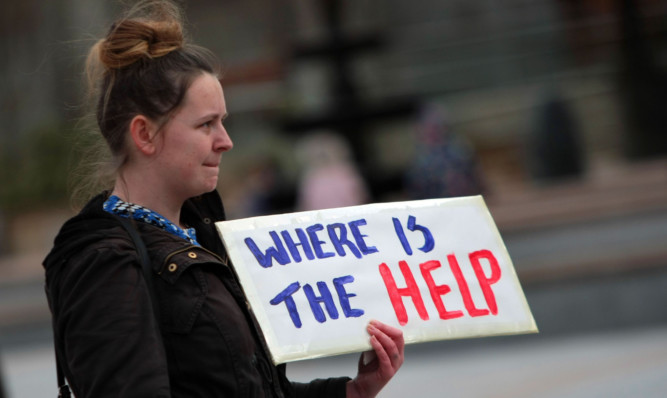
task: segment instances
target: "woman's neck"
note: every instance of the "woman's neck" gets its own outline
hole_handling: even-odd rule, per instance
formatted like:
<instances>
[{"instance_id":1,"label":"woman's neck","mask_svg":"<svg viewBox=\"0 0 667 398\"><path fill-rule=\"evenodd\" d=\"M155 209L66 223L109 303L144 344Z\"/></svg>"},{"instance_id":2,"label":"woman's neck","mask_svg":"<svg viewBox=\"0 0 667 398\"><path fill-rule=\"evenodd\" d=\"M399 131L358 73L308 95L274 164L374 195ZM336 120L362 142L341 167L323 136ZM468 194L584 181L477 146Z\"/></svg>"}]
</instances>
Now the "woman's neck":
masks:
<instances>
[{"instance_id":1,"label":"woman's neck","mask_svg":"<svg viewBox=\"0 0 667 398\"><path fill-rule=\"evenodd\" d=\"M140 179L133 179L126 176L121 176L116 181L112 194L117 196L124 201L142 206L158 213L176 225L183 227L180 223L180 212L184 201L173 198L162 190L156 189L155 184L150 184Z\"/></svg>"}]
</instances>

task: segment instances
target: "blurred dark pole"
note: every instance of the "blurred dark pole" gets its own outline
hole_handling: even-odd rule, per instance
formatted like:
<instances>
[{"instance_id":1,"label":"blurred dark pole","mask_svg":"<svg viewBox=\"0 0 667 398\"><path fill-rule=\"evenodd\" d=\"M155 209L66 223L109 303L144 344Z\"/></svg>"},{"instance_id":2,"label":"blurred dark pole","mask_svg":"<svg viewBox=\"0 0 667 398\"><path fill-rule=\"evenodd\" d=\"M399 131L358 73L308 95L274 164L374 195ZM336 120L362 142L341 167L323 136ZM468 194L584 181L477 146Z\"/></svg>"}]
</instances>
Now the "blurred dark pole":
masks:
<instances>
[{"instance_id":1,"label":"blurred dark pole","mask_svg":"<svg viewBox=\"0 0 667 398\"><path fill-rule=\"evenodd\" d=\"M341 28L342 22L341 18L342 8L339 0L323 0L327 27L330 35L331 45L331 55L333 67L332 76L335 102L345 101L352 106L358 104L358 94L355 86L352 81L353 74L350 67L352 51L351 47L345 51L346 42ZM380 45L379 41L368 38L362 42L356 44L364 44L358 49L372 49ZM336 107L342 108L346 103L337 103Z\"/></svg>"},{"instance_id":2,"label":"blurred dark pole","mask_svg":"<svg viewBox=\"0 0 667 398\"><path fill-rule=\"evenodd\" d=\"M353 63L355 57L362 53L379 50L385 45L379 34L358 34L352 37L344 35L342 24L343 5L340 0L320 0L329 37L322 43L297 43L293 53L293 63L308 58L325 59L328 63L331 73L330 77L332 101L329 108L319 112L288 117L283 122L282 130L295 135L305 135L316 129L327 128L334 130L343 136L351 146L354 159L370 187L374 198L386 192L398 189L401 181L399 176L380 175L374 172L369 160L371 149L367 147L365 133L369 124L376 121L411 116L416 110L416 102L410 98L392 100L374 104L370 104L362 100L355 83Z\"/></svg>"},{"instance_id":3,"label":"blurred dark pole","mask_svg":"<svg viewBox=\"0 0 667 398\"><path fill-rule=\"evenodd\" d=\"M2 369L0 366L0 398L6 398L6 396L3 379L4 379L4 374Z\"/></svg>"},{"instance_id":4,"label":"blurred dark pole","mask_svg":"<svg viewBox=\"0 0 667 398\"><path fill-rule=\"evenodd\" d=\"M380 43L377 37L368 37L355 41L346 41L342 29L342 6L340 0L323 0L323 6L327 28L330 36L330 42L328 48L331 65L331 77L333 97L333 108L342 111L346 109L357 109L360 105L358 91L353 81L353 69L351 65L355 52L372 50L379 47ZM362 137L364 126L362 121L350 123L340 127L340 131L349 142L352 148L355 160L358 164L363 162L363 141Z\"/></svg>"},{"instance_id":5,"label":"blurred dark pole","mask_svg":"<svg viewBox=\"0 0 667 398\"><path fill-rule=\"evenodd\" d=\"M352 38L345 38L342 27L342 3L338 0L321 0L321 9L327 29L328 37L323 43L298 43L294 50L293 59L296 63L301 60L313 58L326 60L330 69L330 78L332 102L331 107L323 112L317 114L301 115L287 120L284 127L287 131L300 135L319 128L332 128L338 131L349 143L352 149L354 158L362 166L364 162L364 148L363 131L366 120L362 116L360 111L362 106L354 80L354 72L351 66L355 54L379 49L382 44L378 35L357 36Z\"/></svg>"},{"instance_id":6,"label":"blurred dark pole","mask_svg":"<svg viewBox=\"0 0 667 398\"><path fill-rule=\"evenodd\" d=\"M616 13L618 18L621 38L620 47L620 61L619 84L627 122L625 154L632 160L667 155L667 78L664 71L660 70L651 47L653 37L647 37L645 30L645 23L641 16L640 9L637 0L616 0Z\"/></svg>"}]
</instances>

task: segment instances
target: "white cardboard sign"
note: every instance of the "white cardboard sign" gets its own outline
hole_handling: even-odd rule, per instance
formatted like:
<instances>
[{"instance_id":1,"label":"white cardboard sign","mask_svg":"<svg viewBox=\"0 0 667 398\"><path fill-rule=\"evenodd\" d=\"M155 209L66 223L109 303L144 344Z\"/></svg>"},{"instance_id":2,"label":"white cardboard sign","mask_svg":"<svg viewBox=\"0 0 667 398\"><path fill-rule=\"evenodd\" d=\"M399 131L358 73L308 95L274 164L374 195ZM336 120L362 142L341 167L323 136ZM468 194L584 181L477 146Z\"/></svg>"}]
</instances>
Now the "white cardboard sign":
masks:
<instances>
[{"instance_id":1,"label":"white cardboard sign","mask_svg":"<svg viewBox=\"0 0 667 398\"><path fill-rule=\"evenodd\" d=\"M402 329L406 344L436 340L538 332L504 243L481 196L378 204L250 218L216 223L217 227L252 308L261 326L275 363L367 350L370 346L364 326L373 318Z\"/></svg>"}]
</instances>

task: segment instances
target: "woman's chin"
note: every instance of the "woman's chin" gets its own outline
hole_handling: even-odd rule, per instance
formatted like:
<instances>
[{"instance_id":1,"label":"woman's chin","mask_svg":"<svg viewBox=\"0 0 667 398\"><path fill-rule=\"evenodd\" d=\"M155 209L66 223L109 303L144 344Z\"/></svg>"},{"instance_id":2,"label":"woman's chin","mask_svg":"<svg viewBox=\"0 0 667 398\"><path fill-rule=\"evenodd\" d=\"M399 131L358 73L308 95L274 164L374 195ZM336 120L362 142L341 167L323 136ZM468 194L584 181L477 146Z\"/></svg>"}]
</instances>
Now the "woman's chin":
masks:
<instances>
[{"instance_id":1,"label":"woman's chin","mask_svg":"<svg viewBox=\"0 0 667 398\"><path fill-rule=\"evenodd\" d=\"M205 184L205 189L207 190L203 193L207 193L212 191L216 189L217 188L218 180L217 175L216 177L207 182L207 184Z\"/></svg>"}]
</instances>

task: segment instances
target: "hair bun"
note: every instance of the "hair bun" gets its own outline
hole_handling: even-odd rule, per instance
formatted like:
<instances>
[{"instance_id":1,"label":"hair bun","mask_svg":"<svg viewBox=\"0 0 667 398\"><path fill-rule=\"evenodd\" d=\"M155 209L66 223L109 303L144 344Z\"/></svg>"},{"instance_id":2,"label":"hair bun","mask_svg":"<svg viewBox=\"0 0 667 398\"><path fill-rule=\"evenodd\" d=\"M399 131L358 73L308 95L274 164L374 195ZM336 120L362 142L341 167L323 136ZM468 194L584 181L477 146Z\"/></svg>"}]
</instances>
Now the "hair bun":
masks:
<instances>
[{"instance_id":1,"label":"hair bun","mask_svg":"<svg viewBox=\"0 0 667 398\"><path fill-rule=\"evenodd\" d=\"M183 46L183 33L180 23L173 21L156 21L125 20L113 25L108 36L100 44L99 53L100 61L109 69L118 69L132 64L143 58L155 58L163 56Z\"/></svg>"}]
</instances>

